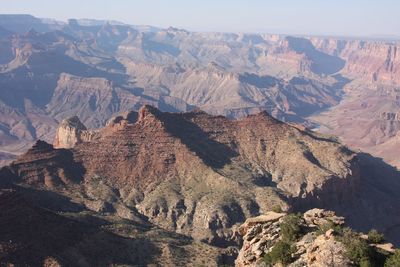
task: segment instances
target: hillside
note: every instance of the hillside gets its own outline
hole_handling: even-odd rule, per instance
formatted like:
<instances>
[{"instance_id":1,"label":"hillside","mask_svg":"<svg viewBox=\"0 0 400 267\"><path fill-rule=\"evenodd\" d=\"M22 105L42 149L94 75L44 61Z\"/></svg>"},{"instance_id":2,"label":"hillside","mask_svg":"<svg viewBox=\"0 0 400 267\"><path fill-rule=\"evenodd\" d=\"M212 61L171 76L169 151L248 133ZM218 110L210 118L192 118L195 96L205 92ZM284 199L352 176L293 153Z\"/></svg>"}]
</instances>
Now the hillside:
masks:
<instances>
[{"instance_id":1,"label":"hillside","mask_svg":"<svg viewBox=\"0 0 400 267\"><path fill-rule=\"evenodd\" d=\"M398 190L400 186L399 173L384 163L367 155L354 153L339 143L324 136L279 121L264 112L238 120L231 120L221 116L213 116L199 110L186 113L164 113L151 106L144 106L137 112L129 112L111 119L103 129L89 130L75 117L61 123L53 145L39 141L27 152L10 165L0 170L0 185L4 188L15 188L35 206L87 223L94 223L92 217L107 220L100 224L102 229L128 231L134 225L165 231L156 236L149 233L159 246L188 239L180 255L193 255L197 249L205 249L215 259L214 263L229 262L235 255L228 247L241 245L242 241L238 228L246 219L263 214L277 208L288 211L302 211L317 207L330 209L345 217L349 227L366 232L373 227L384 233L387 239L395 243L399 242ZM175 232L178 236L165 240L161 237ZM158 257L167 257L164 252Z\"/></svg>"}]
</instances>

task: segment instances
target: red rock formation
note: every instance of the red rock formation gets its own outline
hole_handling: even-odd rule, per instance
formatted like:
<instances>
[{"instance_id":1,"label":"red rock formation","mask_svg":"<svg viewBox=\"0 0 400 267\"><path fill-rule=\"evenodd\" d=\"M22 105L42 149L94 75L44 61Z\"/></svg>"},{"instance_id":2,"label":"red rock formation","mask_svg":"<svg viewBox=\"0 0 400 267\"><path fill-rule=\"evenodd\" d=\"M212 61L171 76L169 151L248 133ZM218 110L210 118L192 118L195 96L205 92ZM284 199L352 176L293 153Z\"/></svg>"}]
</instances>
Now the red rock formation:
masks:
<instances>
[{"instance_id":1,"label":"red rock formation","mask_svg":"<svg viewBox=\"0 0 400 267\"><path fill-rule=\"evenodd\" d=\"M114 118L103 128L98 130L96 138L89 140L82 140L69 149L54 149L51 145L41 142L0 173L0 180L31 188L54 192L72 199L76 203L95 213L105 213L132 221L141 221L141 215L161 228L187 235L214 245L225 246L239 243L240 239L236 232L237 227L248 218L269 211L278 205L284 210L291 209L303 210L312 207L327 207L347 216L350 224L363 230L375 227L383 230L390 229L400 221L395 212L398 207L397 194L393 194L400 186L393 170L372 160L355 154L333 140L309 131L280 122L264 112L239 120L230 120L221 116L212 116L199 110L186 113L164 113L151 106L143 106L138 113L130 112ZM385 191L384 203L379 202L382 197L380 191ZM385 173L384 177L377 180L377 175ZM399 237L393 236L394 242Z\"/></svg>"},{"instance_id":2,"label":"red rock formation","mask_svg":"<svg viewBox=\"0 0 400 267\"><path fill-rule=\"evenodd\" d=\"M396 43L373 41L347 40L312 38L310 39L317 49L340 57L346 60L346 66L342 72L343 74L355 79L364 79L364 82L371 83L375 83L389 85L393 86L400 85L400 45Z\"/></svg>"},{"instance_id":3,"label":"red rock formation","mask_svg":"<svg viewBox=\"0 0 400 267\"><path fill-rule=\"evenodd\" d=\"M103 207L110 205L123 217L131 217L129 210L137 210L149 217L151 221L165 228L191 235L196 238L213 243L237 242L231 228L235 224L243 221L248 214L254 214L261 210L268 211L275 205L286 206L290 204L302 206L334 204L340 206L350 200L359 182L358 167L354 159L355 154L344 152L342 146L335 142L277 121L265 112L236 121L220 116L212 116L198 110L183 114L164 113L150 106L143 106L137 114L133 112L112 119L105 128L98 131L96 138L75 143L71 150L53 149L50 145L41 153L41 143L9 167L22 183L38 186L42 185L53 190L58 190L63 187L72 188L80 187L81 194L90 194L92 199L87 208L93 209L94 200ZM293 199L293 203L285 203L280 194Z\"/></svg>"}]
</instances>

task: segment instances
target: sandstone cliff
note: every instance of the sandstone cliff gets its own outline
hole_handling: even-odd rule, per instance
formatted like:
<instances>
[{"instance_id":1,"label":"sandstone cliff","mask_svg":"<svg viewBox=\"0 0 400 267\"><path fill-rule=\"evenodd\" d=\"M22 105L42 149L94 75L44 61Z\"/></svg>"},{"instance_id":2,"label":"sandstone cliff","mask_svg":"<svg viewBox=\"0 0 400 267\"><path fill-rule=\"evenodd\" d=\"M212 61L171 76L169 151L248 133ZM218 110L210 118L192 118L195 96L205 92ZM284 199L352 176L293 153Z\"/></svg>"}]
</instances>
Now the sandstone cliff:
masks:
<instances>
[{"instance_id":1,"label":"sandstone cliff","mask_svg":"<svg viewBox=\"0 0 400 267\"><path fill-rule=\"evenodd\" d=\"M338 56L346 60L346 65L342 73L354 79L364 79L365 82L392 85L396 86L400 84L400 77L399 79L400 67L399 44L395 42L373 41L349 40L315 38L311 38L312 43L314 44L316 48L329 54Z\"/></svg>"},{"instance_id":2,"label":"sandstone cliff","mask_svg":"<svg viewBox=\"0 0 400 267\"><path fill-rule=\"evenodd\" d=\"M57 130L55 138L53 145L56 148L72 148L78 143L86 141L90 141L92 135L94 135L94 132L87 131L86 127L81 123L78 117L74 116L74 117L67 119L63 120Z\"/></svg>"}]
</instances>

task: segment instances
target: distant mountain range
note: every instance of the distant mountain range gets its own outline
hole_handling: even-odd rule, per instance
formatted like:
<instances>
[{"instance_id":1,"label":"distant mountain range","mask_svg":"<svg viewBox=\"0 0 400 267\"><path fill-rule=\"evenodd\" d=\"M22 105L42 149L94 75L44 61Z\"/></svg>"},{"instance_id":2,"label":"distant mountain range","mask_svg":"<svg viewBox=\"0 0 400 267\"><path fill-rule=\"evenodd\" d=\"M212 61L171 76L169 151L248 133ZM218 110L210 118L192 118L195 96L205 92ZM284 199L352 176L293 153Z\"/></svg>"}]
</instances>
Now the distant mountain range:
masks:
<instances>
[{"instance_id":1,"label":"distant mountain range","mask_svg":"<svg viewBox=\"0 0 400 267\"><path fill-rule=\"evenodd\" d=\"M396 115L399 109L398 89L400 85L398 43L315 37L294 37L268 34L198 33L174 28L162 29L146 26L132 26L117 22L72 19L65 23L47 19L39 19L29 15L0 15L0 137L0 153L2 161L7 162L15 155L25 151L38 139L51 141L60 120L77 114L90 129L103 126L109 118L123 111L136 110L143 104L151 104L165 111L185 111L200 108L212 114L219 114L234 118L265 110L277 118L285 121L298 123L337 135L350 146L371 152L394 164L400 164L395 154L398 148L397 135L400 125ZM366 123L375 130L365 132L363 127Z\"/></svg>"}]
</instances>

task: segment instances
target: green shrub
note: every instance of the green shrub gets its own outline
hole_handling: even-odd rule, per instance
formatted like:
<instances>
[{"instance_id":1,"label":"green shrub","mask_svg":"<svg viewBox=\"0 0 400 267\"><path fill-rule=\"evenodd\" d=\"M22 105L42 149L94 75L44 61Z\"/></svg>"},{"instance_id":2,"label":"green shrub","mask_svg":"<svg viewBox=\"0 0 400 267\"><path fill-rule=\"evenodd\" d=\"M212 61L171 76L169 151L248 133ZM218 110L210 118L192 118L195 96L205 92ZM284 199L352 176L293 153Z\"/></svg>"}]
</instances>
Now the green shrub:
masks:
<instances>
[{"instance_id":1,"label":"green shrub","mask_svg":"<svg viewBox=\"0 0 400 267\"><path fill-rule=\"evenodd\" d=\"M332 229L336 232L334 233L340 234L342 233L342 229L340 225L336 225L334 222L330 221L328 221L328 222L322 225L318 226L318 230L316 232L317 235L325 234L328 230Z\"/></svg>"},{"instance_id":2,"label":"green shrub","mask_svg":"<svg viewBox=\"0 0 400 267\"><path fill-rule=\"evenodd\" d=\"M371 261L369 258L362 258L359 263L359 266L362 267L373 267L375 266Z\"/></svg>"},{"instance_id":3,"label":"green shrub","mask_svg":"<svg viewBox=\"0 0 400 267\"><path fill-rule=\"evenodd\" d=\"M278 263L280 263L285 266L292 262L293 260L291 255L292 255L294 249L293 248L290 242L281 240L280 242L279 240L268 254L264 256L264 262L265 262L267 266L273 266Z\"/></svg>"},{"instance_id":4,"label":"green shrub","mask_svg":"<svg viewBox=\"0 0 400 267\"><path fill-rule=\"evenodd\" d=\"M299 214L291 214L286 216L280 226L282 239L289 242L294 241L300 236L302 231L301 224L301 215Z\"/></svg>"},{"instance_id":5,"label":"green shrub","mask_svg":"<svg viewBox=\"0 0 400 267\"><path fill-rule=\"evenodd\" d=\"M272 211L278 213L282 213L282 209L281 206L277 205L272 207Z\"/></svg>"},{"instance_id":6,"label":"green shrub","mask_svg":"<svg viewBox=\"0 0 400 267\"><path fill-rule=\"evenodd\" d=\"M363 264L362 266L375 266L371 263L373 262L372 258L374 254L372 249L367 242L349 228L345 228L343 231L342 236L340 241L344 244L348 258L356 264L360 266Z\"/></svg>"},{"instance_id":7,"label":"green shrub","mask_svg":"<svg viewBox=\"0 0 400 267\"><path fill-rule=\"evenodd\" d=\"M378 232L377 230L373 229L368 232L368 241L370 241L372 243L378 244L383 242L384 240L384 235Z\"/></svg>"},{"instance_id":8,"label":"green shrub","mask_svg":"<svg viewBox=\"0 0 400 267\"><path fill-rule=\"evenodd\" d=\"M399 267L400 265L400 250L398 249L397 249L394 254L387 259L384 266L387 267Z\"/></svg>"}]
</instances>

